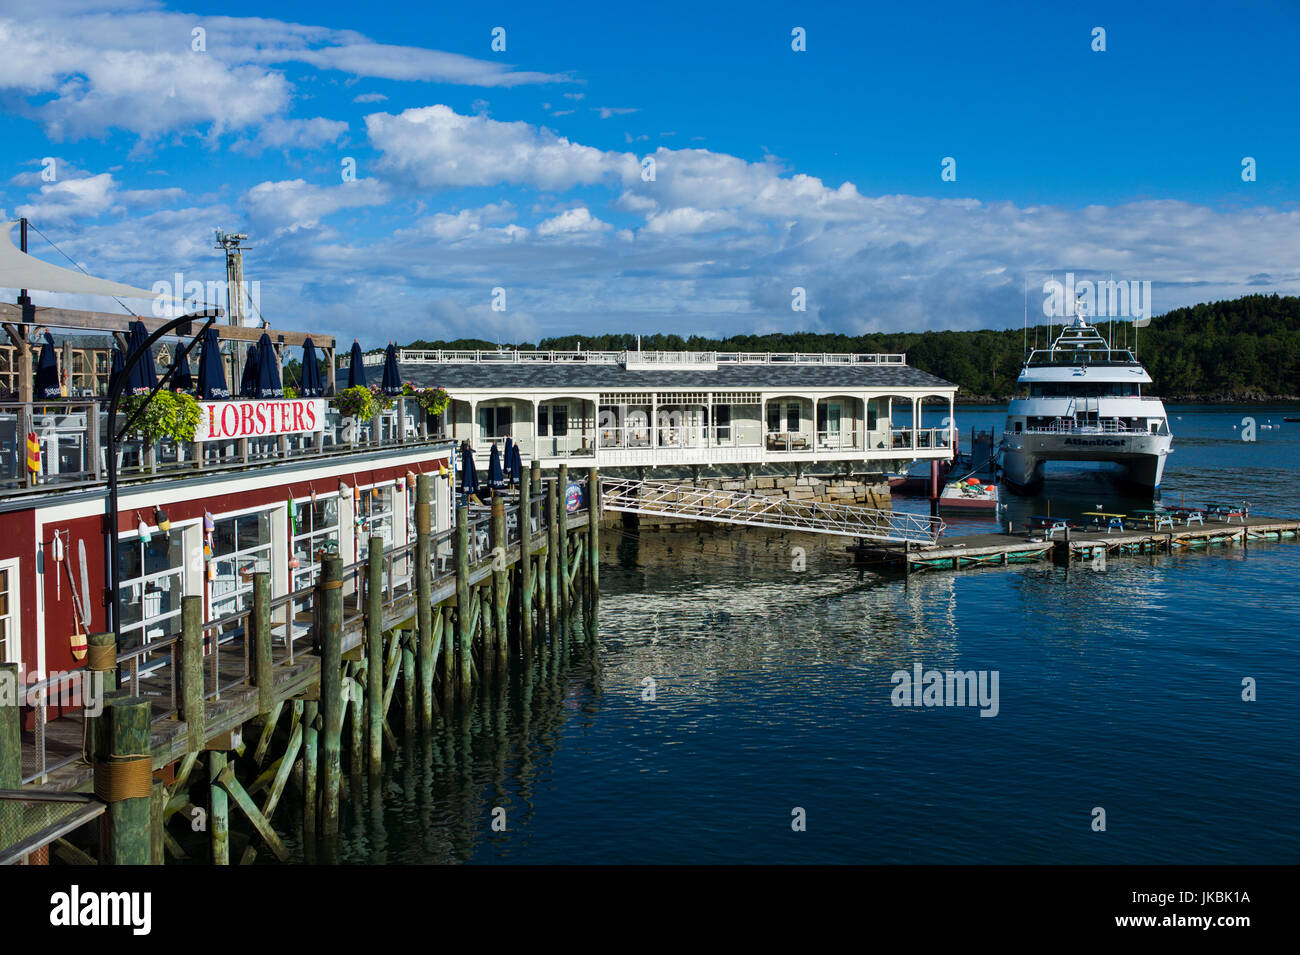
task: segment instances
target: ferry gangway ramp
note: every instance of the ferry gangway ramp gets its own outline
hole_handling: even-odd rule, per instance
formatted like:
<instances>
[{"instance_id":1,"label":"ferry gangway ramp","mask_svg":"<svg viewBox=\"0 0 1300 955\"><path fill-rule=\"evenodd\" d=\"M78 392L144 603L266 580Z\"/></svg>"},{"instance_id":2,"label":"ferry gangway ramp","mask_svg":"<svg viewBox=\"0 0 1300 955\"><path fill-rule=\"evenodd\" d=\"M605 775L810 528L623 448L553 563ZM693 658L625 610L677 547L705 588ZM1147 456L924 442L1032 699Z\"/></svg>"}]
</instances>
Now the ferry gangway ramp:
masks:
<instances>
[{"instance_id":1,"label":"ferry gangway ramp","mask_svg":"<svg viewBox=\"0 0 1300 955\"><path fill-rule=\"evenodd\" d=\"M933 547L944 531L944 522L938 517L838 503L804 501L731 490L721 490L689 484L628 479L605 479L600 481L602 509L610 511L842 536L898 544Z\"/></svg>"}]
</instances>

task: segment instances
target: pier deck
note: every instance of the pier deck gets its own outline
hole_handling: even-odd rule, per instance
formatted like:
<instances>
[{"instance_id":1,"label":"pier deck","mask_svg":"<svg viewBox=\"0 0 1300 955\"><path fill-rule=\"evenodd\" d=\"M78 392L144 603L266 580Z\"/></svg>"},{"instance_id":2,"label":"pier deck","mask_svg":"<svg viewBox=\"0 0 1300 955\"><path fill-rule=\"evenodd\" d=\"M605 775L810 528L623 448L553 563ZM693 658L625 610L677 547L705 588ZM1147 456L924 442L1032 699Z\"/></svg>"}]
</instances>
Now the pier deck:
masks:
<instances>
[{"instance_id":1,"label":"pier deck","mask_svg":"<svg viewBox=\"0 0 1300 955\"><path fill-rule=\"evenodd\" d=\"M1049 540L1041 530L1029 532L977 534L940 540L935 547L921 548L910 545L891 546L872 544L859 544L846 549L855 555L859 564L892 567L909 573L932 569L955 569L984 565L1001 565L1045 560L1095 559L1099 554L1114 555L1173 552L1182 549L1199 549L1230 544L1245 546L1251 541L1276 541L1300 538L1300 519L1259 516L1228 524L1220 521L1169 530L1071 531L1068 538L1059 531Z\"/></svg>"}]
</instances>

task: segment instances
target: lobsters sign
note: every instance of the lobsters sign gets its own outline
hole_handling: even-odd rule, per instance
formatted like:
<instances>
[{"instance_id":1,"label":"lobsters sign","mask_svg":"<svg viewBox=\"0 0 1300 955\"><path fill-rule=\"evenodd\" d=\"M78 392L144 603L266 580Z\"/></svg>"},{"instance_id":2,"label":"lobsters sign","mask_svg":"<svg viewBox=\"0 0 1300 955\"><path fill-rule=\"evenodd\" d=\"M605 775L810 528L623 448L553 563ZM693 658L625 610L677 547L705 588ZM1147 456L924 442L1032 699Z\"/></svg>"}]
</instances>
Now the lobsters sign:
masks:
<instances>
[{"instance_id":1,"label":"lobsters sign","mask_svg":"<svg viewBox=\"0 0 1300 955\"><path fill-rule=\"evenodd\" d=\"M325 400L321 398L276 400L240 400L213 402L199 402L200 420L195 435L196 442L319 432L323 429L325 414Z\"/></svg>"}]
</instances>

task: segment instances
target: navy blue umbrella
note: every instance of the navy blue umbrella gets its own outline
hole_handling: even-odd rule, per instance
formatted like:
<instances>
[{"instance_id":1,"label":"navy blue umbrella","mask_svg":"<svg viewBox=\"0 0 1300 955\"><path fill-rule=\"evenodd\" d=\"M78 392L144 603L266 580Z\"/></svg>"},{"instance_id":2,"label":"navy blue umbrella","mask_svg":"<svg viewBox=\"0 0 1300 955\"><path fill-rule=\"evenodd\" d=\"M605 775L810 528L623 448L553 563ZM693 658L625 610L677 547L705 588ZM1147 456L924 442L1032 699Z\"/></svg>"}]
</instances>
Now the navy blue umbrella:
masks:
<instances>
[{"instance_id":1,"label":"navy blue umbrella","mask_svg":"<svg viewBox=\"0 0 1300 955\"><path fill-rule=\"evenodd\" d=\"M113 347L111 351L111 356L109 382L109 390L111 391L114 384L121 375L123 370L124 364L122 353L119 348Z\"/></svg>"},{"instance_id":2,"label":"navy blue umbrella","mask_svg":"<svg viewBox=\"0 0 1300 955\"><path fill-rule=\"evenodd\" d=\"M241 376L239 392L240 397L249 398L257 398L257 392L259 351L255 345L247 349L243 371Z\"/></svg>"},{"instance_id":3,"label":"navy blue umbrella","mask_svg":"<svg viewBox=\"0 0 1300 955\"><path fill-rule=\"evenodd\" d=\"M35 374L34 394L37 399L59 398L61 394L57 356L54 342L50 333L46 330Z\"/></svg>"},{"instance_id":4,"label":"navy blue umbrella","mask_svg":"<svg viewBox=\"0 0 1300 955\"><path fill-rule=\"evenodd\" d=\"M381 388L385 395L396 396L402 394L402 383L395 346L390 342L386 349Z\"/></svg>"},{"instance_id":5,"label":"navy blue umbrella","mask_svg":"<svg viewBox=\"0 0 1300 955\"><path fill-rule=\"evenodd\" d=\"M199 365L198 388L198 399L207 401L227 399L232 396L226 381L219 340L216 329L210 326L204 331L201 343L201 356Z\"/></svg>"},{"instance_id":6,"label":"navy blue umbrella","mask_svg":"<svg viewBox=\"0 0 1300 955\"><path fill-rule=\"evenodd\" d=\"M367 387L367 384L362 353L359 344L354 340L350 354L350 364L348 376L348 387Z\"/></svg>"},{"instance_id":7,"label":"navy blue umbrella","mask_svg":"<svg viewBox=\"0 0 1300 955\"><path fill-rule=\"evenodd\" d=\"M256 358L255 397L264 400L283 398L283 389L273 344L268 334L264 333L258 341L255 350Z\"/></svg>"},{"instance_id":8,"label":"navy blue umbrella","mask_svg":"<svg viewBox=\"0 0 1300 955\"><path fill-rule=\"evenodd\" d=\"M173 370L170 380L170 386L173 391L191 392L194 388L194 381L183 345L178 343L175 350L172 365Z\"/></svg>"},{"instance_id":9,"label":"navy blue umbrella","mask_svg":"<svg viewBox=\"0 0 1300 955\"><path fill-rule=\"evenodd\" d=\"M504 476L501 464L500 448L494 444L491 451L488 470L488 485L494 491L504 488L505 484Z\"/></svg>"},{"instance_id":10,"label":"navy blue umbrella","mask_svg":"<svg viewBox=\"0 0 1300 955\"><path fill-rule=\"evenodd\" d=\"M462 446L461 475L461 493L468 495L476 493L478 485L477 472L472 451L467 441Z\"/></svg>"},{"instance_id":11,"label":"navy blue umbrella","mask_svg":"<svg viewBox=\"0 0 1300 955\"><path fill-rule=\"evenodd\" d=\"M512 459L509 463L507 469L511 477L512 483L522 489L522 465L521 454L517 442L512 449Z\"/></svg>"},{"instance_id":12,"label":"navy blue umbrella","mask_svg":"<svg viewBox=\"0 0 1300 955\"><path fill-rule=\"evenodd\" d=\"M323 397L324 390L314 344L311 338L307 337L303 344L303 356L300 389L300 396L304 398Z\"/></svg>"},{"instance_id":13,"label":"navy blue umbrella","mask_svg":"<svg viewBox=\"0 0 1300 955\"><path fill-rule=\"evenodd\" d=\"M149 394L157 383L157 375L151 351L147 349L141 350L150 335L142 321L137 320L130 325L128 336L128 352L126 360L139 351L141 356L127 371L127 378L125 392L132 394Z\"/></svg>"},{"instance_id":14,"label":"navy blue umbrella","mask_svg":"<svg viewBox=\"0 0 1300 955\"><path fill-rule=\"evenodd\" d=\"M512 468L514 449L514 444L511 437L507 435L504 445L503 464L507 485L513 487L514 485L514 477Z\"/></svg>"}]
</instances>

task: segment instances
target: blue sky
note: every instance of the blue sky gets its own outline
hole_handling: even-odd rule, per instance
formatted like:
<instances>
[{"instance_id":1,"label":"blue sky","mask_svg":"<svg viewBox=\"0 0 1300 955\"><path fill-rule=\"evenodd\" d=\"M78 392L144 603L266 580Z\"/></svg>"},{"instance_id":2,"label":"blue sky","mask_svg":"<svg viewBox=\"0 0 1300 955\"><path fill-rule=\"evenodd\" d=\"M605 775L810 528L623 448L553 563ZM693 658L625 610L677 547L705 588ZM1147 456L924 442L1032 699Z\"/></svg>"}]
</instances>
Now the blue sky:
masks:
<instances>
[{"instance_id":1,"label":"blue sky","mask_svg":"<svg viewBox=\"0 0 1300 955\"><path fill-rule=\"evenodd\" d=\"M222 277L212 228L249 232L246 268L271 324L359 337L365 344L467 335L512 341L596 331L720 333L807 330L849 331L1018 326L1028 284L1030 309L1041 309L1043 281L1065 275L1153 282L1155 310L1258 291L1300 292L1300 139L1293 51L1300 37L1296 3L1001 5L745 5L491 5L310 3L119 3L55 0L39 9L0 0L0 211L28 217L91 272L148 288L178 272L205 281ZM806 288L807 311L791 310L793 287ZM956 182L940 179L943 157L956 159ZM792 28L806 29L807 50L791 50ZM505 52L491 50L493 27L505 28ZM1242 181L1243 157L1255 159L1257 180ZM492 289L506 289L506 310L492 310ZM1105 52L1092 50L1094 27L1105 29ZM344 182L340 166L351 158L357 178ZM644 158L655 159L655 180L643 179ZM191 49L194 29L204 29L204 50Z\"/></svg>"}]
</instances>

